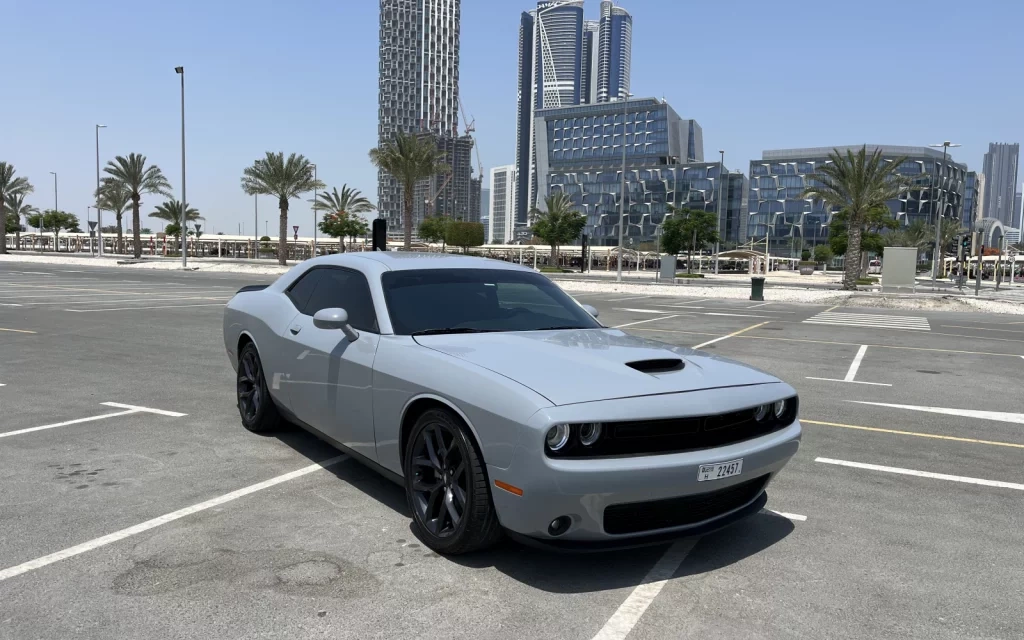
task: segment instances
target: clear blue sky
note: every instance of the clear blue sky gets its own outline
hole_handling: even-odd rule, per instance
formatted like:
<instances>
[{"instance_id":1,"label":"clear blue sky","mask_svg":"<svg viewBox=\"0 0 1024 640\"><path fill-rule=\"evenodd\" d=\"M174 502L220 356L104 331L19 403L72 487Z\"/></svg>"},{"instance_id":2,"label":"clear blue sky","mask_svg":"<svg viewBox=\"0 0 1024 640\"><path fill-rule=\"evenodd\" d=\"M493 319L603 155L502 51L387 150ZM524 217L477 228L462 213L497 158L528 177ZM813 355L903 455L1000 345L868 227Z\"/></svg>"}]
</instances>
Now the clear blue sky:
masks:
<instances>
[{"instance_id":1,"label":"clear blue sky","mask_svg":"<svg viewBox=\"0 0 1024 640\"><path fill-rule=\"evenodd\" d=\"M372 0L126 2L117 0L31 2L0 0L6 58L0 113L0 159L11 163L37 187L29 202L52 208L52 170L59 173L59 205L84 219L95 182L94 123L101 123L101 161L114 155L141 152L163 169L177 192L180 187L179 86L174 66L186 67L188 200L208 217L206 228L235 234L241 221L251 234L254 203L238 187L242 169L267 150L302 153L318 164L320 177L332 187L348 182L375 200L376 176L366 152L376 144L378 3ZM762 149L868 143L919 145L950 140L964 144L953 156L978 171L988 143L1023 140L1020 32L1024 23L1024 3L992 0L973 2L886 0L767 3L762 1L620 0L634 16L632 91L638 96L665 97L681 116L694 118L703 126L706 157L726 149L726 166L745 171ZM514 150L518 15L536 4L528 0L462 0L461 93L467 112L476 119L478 145L485 168L512 162ZM309 235L313 221L308 202L292 200L290 222ZM277 211L271 198L260 198L260 226ZM597 17L599 0L587 0L587 18ZM159 201L151 196L143 202L143 218Z\"/></svg>"}]
</instances>

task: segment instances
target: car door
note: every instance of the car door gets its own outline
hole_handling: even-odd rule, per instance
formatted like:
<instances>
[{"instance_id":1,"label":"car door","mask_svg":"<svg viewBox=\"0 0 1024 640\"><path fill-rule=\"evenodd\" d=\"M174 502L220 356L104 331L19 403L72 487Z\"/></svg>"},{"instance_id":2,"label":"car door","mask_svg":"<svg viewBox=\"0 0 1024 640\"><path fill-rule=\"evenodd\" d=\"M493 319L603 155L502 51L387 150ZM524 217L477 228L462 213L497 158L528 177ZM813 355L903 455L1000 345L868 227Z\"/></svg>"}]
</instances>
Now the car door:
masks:
<instances>
[{"instance_id":1,"label":"car door","mask_svg":"<svg viewBox=\"0 0 1024 640\"><path fill-rule=\"evenodd\" d=\"M372 367L379 339L376 315L367 281L364 275L358 271L336 267L316 267L306 277L316 272L317 279L310 295L283 335L282 340L288 347L285 357L289 359L288 404L295 416L339 443L371 459L376 461L372 406ZM313 315L323 308L343 308L349 315L349 324L360 334L356 340L349 340L341 330L314 327Z\"/></svg>"}]
</instances>

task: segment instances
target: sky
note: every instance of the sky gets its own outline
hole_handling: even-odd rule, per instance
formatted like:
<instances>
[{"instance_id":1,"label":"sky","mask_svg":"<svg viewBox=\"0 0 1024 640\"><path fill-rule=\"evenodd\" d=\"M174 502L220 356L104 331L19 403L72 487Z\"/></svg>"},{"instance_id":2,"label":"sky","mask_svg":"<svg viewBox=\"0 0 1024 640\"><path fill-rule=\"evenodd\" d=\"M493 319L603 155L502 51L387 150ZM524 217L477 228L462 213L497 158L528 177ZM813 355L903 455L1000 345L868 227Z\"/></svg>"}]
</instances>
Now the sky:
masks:
<instances>
[{"instance_id":1,"label":"sky","mask_svg":"<svg viewBox=\"0 0 1024 640\"><path fill-rule=\"evenodd\" d=\"M28 201L43 209L53 207L53 175L58 173L58 206L84 219L96 181L95 124L100 123L100 161L137 151L162 168L180 199L181 178L180 79L173 67L185 66L187 201L207 217L203 232L253 233L255 199L241 192L242 170L267 151L301 152L318 165L318 175L329 187L354 186L376 200L376 173L366 154L376 143L379 4L376 0L180 0L173 2L102 0L0 0L6 58L0 113L0 156L36 186ZM714 160L723 148L727 167L745 172L764 149L859 144L925 145L949 140L963 145L952 156L978 172L988 143L1024 140L1024 88L1019 71L1024 2L987 0L790 1L618 0L633 15L632 92L638 97L664 97L683 118L695 118L703 128L706 159ZM515 146L516 81L519 14L537 5L529 0L462 0L460 93L468 117L476 122L478 151L485 168L512 163ZM312 235L313 215L308 200L292 200L288 223L300 226L299 235ZM258 198L258 227L273 230L277 212L273 198ZM143 226L159 226L145 217L163 198L144 196ZM586 18L597 19L600 0L586 0Z\"/></svg>"}]
</instances>

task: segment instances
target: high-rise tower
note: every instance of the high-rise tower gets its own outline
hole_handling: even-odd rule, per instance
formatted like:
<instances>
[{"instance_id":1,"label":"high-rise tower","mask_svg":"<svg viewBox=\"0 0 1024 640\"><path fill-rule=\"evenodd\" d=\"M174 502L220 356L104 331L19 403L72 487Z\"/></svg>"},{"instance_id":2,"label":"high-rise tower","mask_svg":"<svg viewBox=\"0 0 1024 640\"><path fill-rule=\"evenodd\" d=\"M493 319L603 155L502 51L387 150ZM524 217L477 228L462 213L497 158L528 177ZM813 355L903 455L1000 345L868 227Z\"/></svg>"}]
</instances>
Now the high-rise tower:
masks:
<instances>
[{"instance_id":1,"label":"high-rise tower","mask_svg":"<svg viewBox=\"0 0 1024 640\"><path fill-rule=\"evenodd\" d=\"M614 6L610 0L602 0L601 5L599 28L599 50L597 88L597 102L605 102L624 98L629 93L630 85L631 44L632 36L632 16L622 8Z\"/></svg>"}]
</instances>

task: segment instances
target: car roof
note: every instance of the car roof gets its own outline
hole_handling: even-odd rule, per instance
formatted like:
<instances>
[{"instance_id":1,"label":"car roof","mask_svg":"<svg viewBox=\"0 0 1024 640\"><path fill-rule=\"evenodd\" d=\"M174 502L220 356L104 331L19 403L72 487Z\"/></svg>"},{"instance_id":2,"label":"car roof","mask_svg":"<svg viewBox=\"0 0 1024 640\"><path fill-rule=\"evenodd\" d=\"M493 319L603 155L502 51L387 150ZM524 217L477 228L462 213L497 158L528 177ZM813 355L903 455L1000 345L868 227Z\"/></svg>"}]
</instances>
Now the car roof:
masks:
<instances>
[{"instance_id":1,"label":"car roof","mask_svg":"<svg viewBox=\"0 0 1024 640\"><path fill-rule=\"evenodd\" d=\"M365 269L371 263L378 265L377 269L394 271L432 269L502 269L526 271L534 270L504 261L480 257L442 253L383 251L370 251L335 254L314 259L317 265L332 264Z\"/></svg>"}]
</instances>

